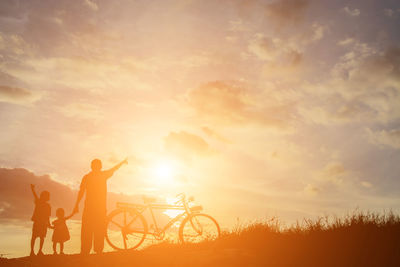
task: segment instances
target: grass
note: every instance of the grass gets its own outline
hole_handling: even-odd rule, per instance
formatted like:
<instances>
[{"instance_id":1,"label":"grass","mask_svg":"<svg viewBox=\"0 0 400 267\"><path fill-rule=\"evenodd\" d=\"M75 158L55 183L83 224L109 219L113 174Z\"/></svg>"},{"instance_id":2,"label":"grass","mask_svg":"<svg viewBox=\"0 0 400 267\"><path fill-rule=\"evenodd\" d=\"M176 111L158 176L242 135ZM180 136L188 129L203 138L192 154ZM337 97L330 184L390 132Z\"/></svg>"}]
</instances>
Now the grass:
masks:
<instances>
[{"instance_id":1,"label":"grass","mask_svg":"<svg viewBox=\"0 0 400 267\"><path fill-rule=\"evenodd\" d=\"M304 220L286 228L275 217L269 220L237 225L232 230L223 232L220 238L214 241L207 241L197 244L177 244L165 242L151 246L141 251L115 252L97 256L84 257L77 255L67 256L63 258L49 256L42 259L24 259L30 262L31 266L130 266L219 266L341 266L400 266L400 217L390 212L383 214L357 212L343 217L322 217L315 220ZM27 266L20 264L15 260L0 261L1 266Z\"/></svg>"},{"instance_id":2,"label":"grass","mask_svg":"<svg viewBox=\"0 0 400 267\"><path fill-rule=\"evenodd\" d=\"M169 244L160 244L148 249L155 250L159 248L163 250L174 247L196 250L211 249L221 254L231 253L233 258L246 257L250 266L263 266L267 265L276 266L400 266L400 217L390 212L384 214L356 212L343 217L321 217L314 220L306 219L289 227L284 227L276 217L269 220L244 224L239 224L230 231L222 233L221 238L213 242L206 242L199 244L191 244L180 246Z\"/></svg>"}]
</instances>

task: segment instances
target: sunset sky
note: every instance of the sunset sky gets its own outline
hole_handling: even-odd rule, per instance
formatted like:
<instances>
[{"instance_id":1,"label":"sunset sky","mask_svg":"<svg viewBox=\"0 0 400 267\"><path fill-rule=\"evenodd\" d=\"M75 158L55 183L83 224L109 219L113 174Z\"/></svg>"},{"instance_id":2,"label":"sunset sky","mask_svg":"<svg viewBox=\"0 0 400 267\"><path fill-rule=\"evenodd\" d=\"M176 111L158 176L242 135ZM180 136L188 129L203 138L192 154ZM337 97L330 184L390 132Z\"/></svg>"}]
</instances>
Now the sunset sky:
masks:
<instances>
[{"instance_id":1,"label":"sunset sky","mask_svg":"<svg viewBox=\"0 0 400 267\"><path fill-rule=\"evenodd\" d=\"M108 183L109 191L117 194L158 196L161 201L182 192L192 195L226 228L235 225L237 218L244 221L277 216L286 223L327 214L343 214L357 210L400 212L400 3L396 0L333 1L329 0L226 0L214 1L202 0L118 1L96 0L36 0L16 1L1 0L0 6L0 167L7 169L22 168L34 173L23 183L17 170L13 179L0 176L0 237L10 236L10 245L0 242L0 253L28 254L33 206L29 186L45 174L52 178L38 184L38 190L50 190L53 217L58 204L52 201L57 193L50 183L65 190L76 190L94 158L102 159L104 168L111 167L127 156L129 161ZM66 252L80 249L73 246L78 240L66 245ZM25 206L27 214L12 212ZM73 202L64 205L68 213L72 210ZM76 198L76 192L72 191L70 200Z\"/></svg>"}]
</instances>

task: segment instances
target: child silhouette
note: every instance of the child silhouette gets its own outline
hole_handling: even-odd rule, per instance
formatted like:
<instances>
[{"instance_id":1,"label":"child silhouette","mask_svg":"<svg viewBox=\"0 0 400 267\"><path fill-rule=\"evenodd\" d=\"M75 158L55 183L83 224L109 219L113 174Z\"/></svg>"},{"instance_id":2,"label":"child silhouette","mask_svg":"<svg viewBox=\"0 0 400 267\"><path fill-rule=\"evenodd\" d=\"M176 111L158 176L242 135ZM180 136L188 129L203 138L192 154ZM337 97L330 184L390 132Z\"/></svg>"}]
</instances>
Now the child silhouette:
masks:
<instances>
[{"instance_id":1,"label":"child silhouette","mask_svg":"<svg viewBox=\"0 0 400 267\"><path fill-rule=\"evenodd\" d=\"M64 218L65 214L64 209L60 208L59 207L56 211L57 220L53 221L53 226L52 228L54 229L52 238L53 244L53 252L56 256L57 252L56 247L58 242L60 246L60 255L64 255L63 249L64 247L64 242L68 241L70 238L70 236L68 228L66 224L66 220L70 219L75 213L73 213L70 215Z\"/></svg>"},{"instance_id":2,"label":"child silhouette","mask_svg":"<svg viewBox=\"0 0 400 267\"><path fill-rule=\"evenodd\" d=\"M35 255L34 251L34 247L36 238L40 237L40 247L37 255L43 255L42 250L45 236L47 232L47 228L50 227L50 223L49 219L51 214L51 207L48 202L50 198L50 192L46 191L41 192L40 197L38 197L35 191L35 185L31 184L31 189L34 197L35 207L31 220L33 221L32 233L31 242L31 250L30 255L33 256Z\"/></svg>"}]
</instances>

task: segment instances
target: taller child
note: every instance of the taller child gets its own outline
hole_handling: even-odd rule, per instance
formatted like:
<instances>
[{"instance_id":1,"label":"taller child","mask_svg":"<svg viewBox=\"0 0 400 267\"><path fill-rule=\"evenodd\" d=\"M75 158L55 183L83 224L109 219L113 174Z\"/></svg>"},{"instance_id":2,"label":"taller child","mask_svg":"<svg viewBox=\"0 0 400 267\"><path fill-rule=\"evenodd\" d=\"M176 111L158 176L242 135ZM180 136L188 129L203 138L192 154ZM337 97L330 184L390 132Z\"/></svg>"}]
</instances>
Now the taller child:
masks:
<instances>
[{"instance_id":1,"label":"taller child","mask_svg":"<svg viewBox=\"0 0 400 267\"><path fill-rule=\"evenodd\" d=\"M35 241L38 237L40 240L40 245L38 255L43 255L42 248L43 250L43 245L45 237L46 237L47 229L50 225L51 206L48 202L50 198L50 195L48 191L42 191L39 198L37 195L35 189L35 185L31 184L31 190L34 197L35 208L31 219L33 222L31 242L31 250L30 254L31 256L35 255L34 250Z\"/></svg>"},{"instance_id":2,"label":"taller child","mask_svg":"<svg viewBox=\"0 0 400 267\"><path fill-rule=\"evenodd\" d=\"M86 191L86 197L83 210L81 232L81 254L89 254L94 242L94 251L97 253L102 253L104 246L104 242L106 222L106 205L107 185L107 181L114 173L117 170L124 164L128 164L127 159L122 161L109 170L102 171L102 162L98 159L94 159L91 163L91 171L83 177L74 210L74 212L79 212L79 204Z\"/></svg>"}]
</instances>

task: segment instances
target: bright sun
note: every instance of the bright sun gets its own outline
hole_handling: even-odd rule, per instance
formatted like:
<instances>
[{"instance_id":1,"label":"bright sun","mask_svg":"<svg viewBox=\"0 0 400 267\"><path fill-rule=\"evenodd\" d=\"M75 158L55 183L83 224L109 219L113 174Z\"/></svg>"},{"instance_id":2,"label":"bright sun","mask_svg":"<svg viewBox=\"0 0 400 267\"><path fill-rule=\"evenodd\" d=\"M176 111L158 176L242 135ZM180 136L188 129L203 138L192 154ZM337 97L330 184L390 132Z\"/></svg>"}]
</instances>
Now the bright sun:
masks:
<instances>
[{"instance_id":1,"label":"bright sun","mask_svg":"<svg viewBox=\"0 0 400 267\"><path fill-rule=\"evenodd\" d=\"M153 170L154 180L155 178L156 183L164 185L173 182L175 173L175 171L171 163L166 161L163 161L156 163Z\"/></svg>"}]
</instances>

